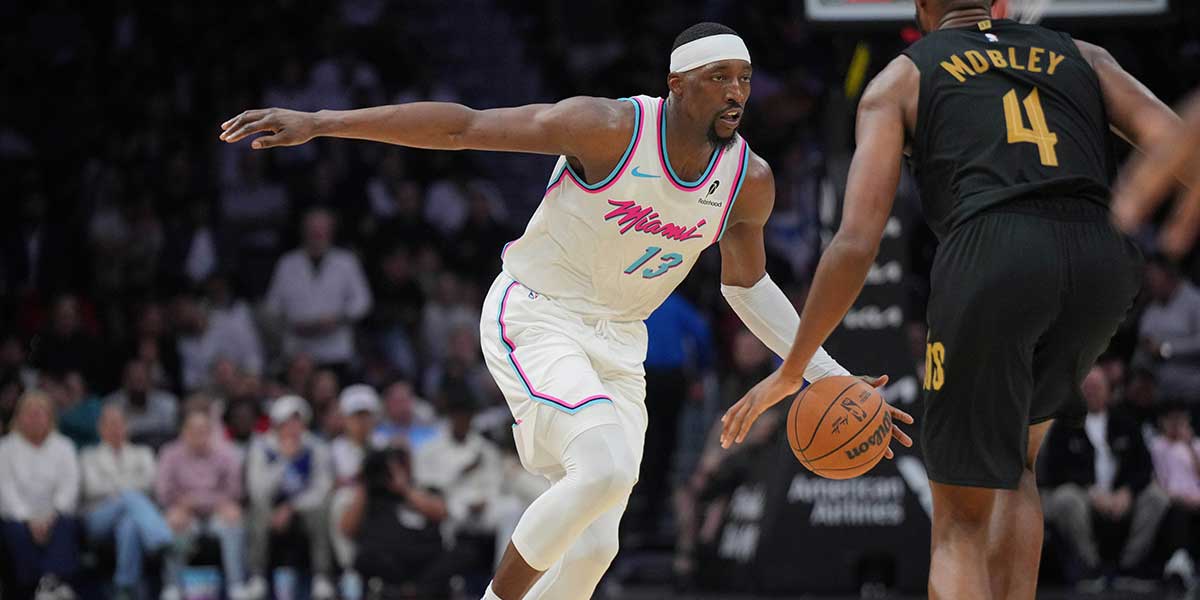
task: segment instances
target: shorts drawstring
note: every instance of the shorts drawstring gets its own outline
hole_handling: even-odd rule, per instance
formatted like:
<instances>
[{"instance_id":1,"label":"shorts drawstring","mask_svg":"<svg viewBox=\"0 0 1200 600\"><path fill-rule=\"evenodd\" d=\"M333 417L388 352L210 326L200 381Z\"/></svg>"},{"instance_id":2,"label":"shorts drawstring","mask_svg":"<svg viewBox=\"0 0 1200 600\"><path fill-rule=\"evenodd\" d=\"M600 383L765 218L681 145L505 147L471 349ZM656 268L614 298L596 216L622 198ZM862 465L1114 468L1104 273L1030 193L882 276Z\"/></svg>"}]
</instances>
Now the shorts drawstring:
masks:
<instances>
[{"instance_id":1,"label":"shorts drawstring","mask_svg":"<svg viewBox=\"0 0 1200 600\"><path fill-rule=\"evenodd\" d=\"M609 335L608 334L611 328L611 322L605 319L598 319L594 325L594 331L596 336L602 339L608 339Z\"/></svg>"}]
</instances>

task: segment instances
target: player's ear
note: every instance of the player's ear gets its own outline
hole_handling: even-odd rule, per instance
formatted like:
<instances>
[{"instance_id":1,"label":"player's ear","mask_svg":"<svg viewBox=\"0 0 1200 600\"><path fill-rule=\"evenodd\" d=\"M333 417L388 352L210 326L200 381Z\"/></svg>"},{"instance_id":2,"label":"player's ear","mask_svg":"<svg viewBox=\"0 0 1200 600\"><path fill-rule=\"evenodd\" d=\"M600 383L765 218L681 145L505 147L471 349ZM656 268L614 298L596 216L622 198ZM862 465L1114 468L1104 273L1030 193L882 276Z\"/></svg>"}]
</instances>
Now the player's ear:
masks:
<instances>
[{"instance_id":1,"label":"player's ear","mask_svg":"<svg viewBox=\"0 0 1200 600\"><path fill-rule=\"evenodd\" d=\"M668 75L667 82L668 89L672 94L681 95L683 91L684 84L683 79L683 74L673 72Z\"/></svg>"}]
</instances>

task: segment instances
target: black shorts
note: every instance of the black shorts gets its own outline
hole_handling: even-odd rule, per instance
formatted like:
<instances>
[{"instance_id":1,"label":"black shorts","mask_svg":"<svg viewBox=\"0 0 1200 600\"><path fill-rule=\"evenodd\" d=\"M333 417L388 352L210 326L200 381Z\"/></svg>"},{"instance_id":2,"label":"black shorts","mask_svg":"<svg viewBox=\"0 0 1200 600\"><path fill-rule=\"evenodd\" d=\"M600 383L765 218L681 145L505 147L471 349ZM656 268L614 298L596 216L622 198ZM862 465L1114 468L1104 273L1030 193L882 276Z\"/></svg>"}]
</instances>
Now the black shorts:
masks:
<instances>
[{"instance_id":1,"label":"black shorts","mask_svg":"<svg viewBox=\"0 0 1200 600\"><path fill-rule=\"evenodd\" d=\"M922 445L929 478L938 483L1015 490L1026 465L1029 426L1054 418L1081 419L1086 412L1079 385L1125 317L1141 285L1141 256L1136 247L1110 225L1106 209L1074 199L1025 201L988 211L959 226L942 241L932 268Z\"/></svg>"}]
</instances>

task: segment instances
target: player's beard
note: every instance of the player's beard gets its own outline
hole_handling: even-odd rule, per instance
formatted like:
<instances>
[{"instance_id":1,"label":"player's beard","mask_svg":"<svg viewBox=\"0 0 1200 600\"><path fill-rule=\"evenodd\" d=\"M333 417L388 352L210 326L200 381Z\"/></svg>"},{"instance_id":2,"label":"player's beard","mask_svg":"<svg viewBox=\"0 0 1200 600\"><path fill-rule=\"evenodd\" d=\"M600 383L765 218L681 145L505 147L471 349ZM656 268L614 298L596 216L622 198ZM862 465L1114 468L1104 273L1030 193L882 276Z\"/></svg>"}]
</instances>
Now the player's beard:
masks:
<instances>
[{"instance_id":1,"label":"player's beard","mask_svg":"<svg viewBox=\"0 0 1200 600\"><path fill-rule=\"evenodd\" d=\"M735 129L733 134L726 138L721 137L716 130L715 122L711 124L707 134L708 139L717 149L725 150L731 147L736 140L736 136L737 130Z\"/></svg>"}]
</instances>

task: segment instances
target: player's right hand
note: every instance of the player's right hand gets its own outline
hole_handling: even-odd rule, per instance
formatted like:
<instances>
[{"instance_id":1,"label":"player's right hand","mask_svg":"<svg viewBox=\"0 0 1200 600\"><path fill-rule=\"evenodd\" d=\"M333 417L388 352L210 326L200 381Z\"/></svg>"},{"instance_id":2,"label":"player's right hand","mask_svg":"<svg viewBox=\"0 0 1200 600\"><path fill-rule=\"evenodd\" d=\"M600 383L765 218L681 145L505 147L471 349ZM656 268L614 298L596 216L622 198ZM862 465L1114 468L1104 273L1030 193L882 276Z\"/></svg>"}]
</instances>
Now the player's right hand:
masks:
<instances>
[{"instance_id":1,"label":"player's right hand","mask_svg":"<svg viewBox=\"0 0 1200 600\"><path fill-rule=\"evenodd\" d=\"M228 143L234 143L257 133L269 132L273 135L261 136L254 140L250 146L254 149L260 149L300 145L312 139L315 135L316 114L277 108L270 108L245 111L223 123L220 128L224 131L218 138Z\"/></svg>"}]
</instances>

